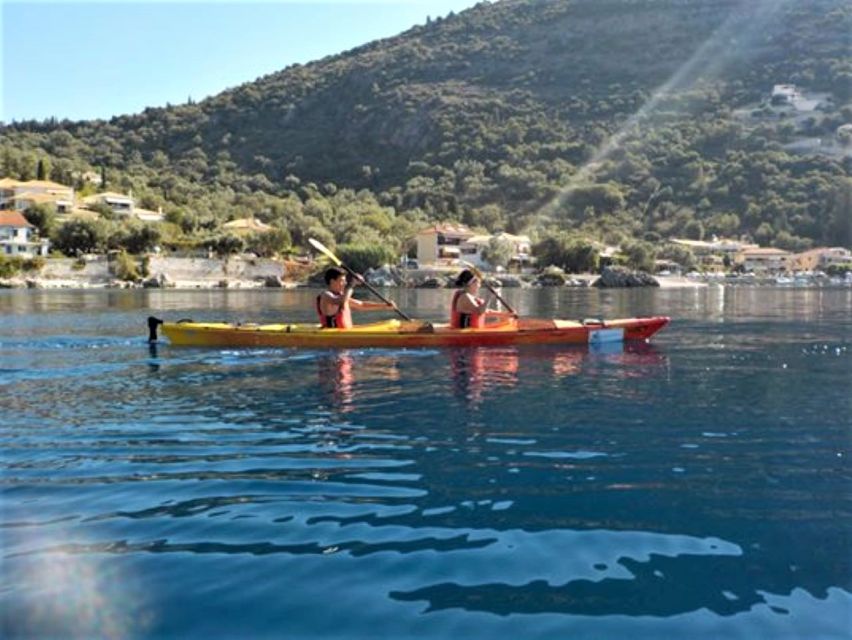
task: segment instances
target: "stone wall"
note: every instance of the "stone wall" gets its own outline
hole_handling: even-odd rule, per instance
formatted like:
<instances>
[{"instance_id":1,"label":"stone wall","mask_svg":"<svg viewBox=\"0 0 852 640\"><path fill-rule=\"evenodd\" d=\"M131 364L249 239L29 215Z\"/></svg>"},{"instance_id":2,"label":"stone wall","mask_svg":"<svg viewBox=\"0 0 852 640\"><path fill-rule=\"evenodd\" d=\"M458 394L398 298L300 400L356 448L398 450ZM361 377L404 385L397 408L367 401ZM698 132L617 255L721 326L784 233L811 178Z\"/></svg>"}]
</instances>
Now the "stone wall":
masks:
<instances>
[{"instance_id":1,"label":"stone wall","mask_svg":"<svg viewBox=\"0 0 852 640\"><path fill-rule=\"evenodd\" d=\"M182 257L168 257L151 255L148 264L148 277L170 286L193 288L201 288L225 286L268 286L268 280L284 281L287 271L281 262L269 259L236 257L217 259ZM96 287L119 284L107 256L87 256L82 260L67 258L50 258L37 274L26 274L9 282L13 286L74 287Z\"/></svg>"},{"instance_id":2,"label":"stone wall","mask_svg":"<svg viewBox=\"0 0 852 640\"><path fill-rule=\"evenodd\" d=\"M156 277L163 273L169 281L180 285L180 283L217 283L223 280L244 281L262 281L271 276L276 276L284 280L285 270L282 263L270 259L231 257L227 259L185 258L150 256L148 271L151 276Z\"/></svg>"},{"instance_id":3,"label":"stone wall","mask_svg":"<svg viewBox=\"0 0 852 640\"><path fill-rule=\"evenodd\" d=\"M84 258L85 264L81 269L82 262L74 258L48 258L45 265L36 276L40 279L49 280L57 280L78 281L82 283L97 284L105 284L111 281L114 277L110 272L106 256L88 256Z\"/></svg>"}]
</instances>

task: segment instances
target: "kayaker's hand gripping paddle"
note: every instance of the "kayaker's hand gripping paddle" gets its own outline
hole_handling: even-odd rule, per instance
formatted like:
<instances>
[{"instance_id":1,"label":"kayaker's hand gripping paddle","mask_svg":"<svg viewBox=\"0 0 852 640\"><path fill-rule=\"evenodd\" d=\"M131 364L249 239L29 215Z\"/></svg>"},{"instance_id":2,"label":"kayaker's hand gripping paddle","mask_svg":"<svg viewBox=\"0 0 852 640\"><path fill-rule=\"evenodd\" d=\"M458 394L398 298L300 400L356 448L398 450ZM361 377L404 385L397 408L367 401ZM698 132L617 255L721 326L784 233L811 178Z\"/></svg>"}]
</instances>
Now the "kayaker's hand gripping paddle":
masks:
<instances>
[{"instance_id":1,"label":"kayaker's hand gripping paddle","mask_svg":"<svg viewBox=\"0 0 852 640\"><path fill-rule=\"evenodd\" d=\"M471 270L480 281L510 313L517 317L518 315L514 308L490 285L487 282L482 273L479 269L469 262L462 260L459 263Z\"/></svg>"}]
</instances>

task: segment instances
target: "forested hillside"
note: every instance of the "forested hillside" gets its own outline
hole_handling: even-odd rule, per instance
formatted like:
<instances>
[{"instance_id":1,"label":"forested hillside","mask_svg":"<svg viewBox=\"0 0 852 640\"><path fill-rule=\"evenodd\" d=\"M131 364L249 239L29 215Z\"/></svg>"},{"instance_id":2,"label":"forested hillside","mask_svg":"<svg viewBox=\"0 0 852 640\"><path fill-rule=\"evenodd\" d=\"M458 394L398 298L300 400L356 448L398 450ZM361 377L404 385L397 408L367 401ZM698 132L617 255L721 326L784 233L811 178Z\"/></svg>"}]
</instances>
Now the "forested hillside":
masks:
<instances>
[{"instance_id":1,"label":"forested hillside","mask_svg":"<svg viewBox=\"0 0 852 640\"><path fill-rule=\"evenodd\" d=\"M311 234L332 243L366 244L380 241L399 250L415 230L432 220L456 220L493 231L528 232L537 240L579 234L615 242L630 238L653 241L672 236L743 235L790 250L825 244L852 246L852 156L835 132L852 118L852 6L848 0L505 0L429 21L398 36L305 65L296 65L197 103L156 108L106 121L21 122L2 127L2 173L20 179L34 178L39 159L51 178L69 184L84 170L104 171L112 190L131 190L145 208L164 207L174 235L208 237L227 219L252 215L286 230L296 246ZM773 85L783 82L822 97L818 108L803 118L768 105ZM796 141L822 141L804 153L794 149Z\"/></svg>"}]
</instances>

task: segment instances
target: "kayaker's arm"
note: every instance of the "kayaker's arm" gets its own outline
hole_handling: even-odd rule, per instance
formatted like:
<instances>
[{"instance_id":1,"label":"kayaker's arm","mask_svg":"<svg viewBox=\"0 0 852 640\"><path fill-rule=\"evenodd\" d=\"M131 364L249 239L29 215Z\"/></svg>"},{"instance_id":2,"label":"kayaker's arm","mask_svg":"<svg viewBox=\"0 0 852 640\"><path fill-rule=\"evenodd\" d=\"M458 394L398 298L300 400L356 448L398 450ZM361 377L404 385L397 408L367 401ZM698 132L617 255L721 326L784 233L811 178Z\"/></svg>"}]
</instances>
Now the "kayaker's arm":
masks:
<instances>
[{"instance_id":1,"label":"kayaker's arm","mask_svg":"<svg viewBox=\"0 0 852 640\"><path fill-rule=\"evenodd\" d=\"M487 315L489 318L508 319L516 319L519 317L517 313L506 311L487 310Z\"/></svg>"},{"instance_id":2,"label":"kayaker's arm","mask_svg":"<svg viewBox=\"0 0 852 640\"><path fill-rule=\"evenodd\" d=\"M364 301L353 298L349 298L349 303L352 308L356 308L360 310L379 310L396 309L395 305L392 303L388 303L372 301Z\"/></svg>"},{"instance_id":3,"label":"kayaker's arm","mask_svg":"<svg viewBox=\"0 0 852 640\"><path fill-rule=\"evenodd\" d=\"M352 281L348 284L344 293L342 304L348 303L351 308L356 308L360 310L377 310L396 309L396 305L392 302L380 302L359 300L352 297L354 287L365 282L362 275L357 274L353 274Z\"/></svg>"}]
</instances>

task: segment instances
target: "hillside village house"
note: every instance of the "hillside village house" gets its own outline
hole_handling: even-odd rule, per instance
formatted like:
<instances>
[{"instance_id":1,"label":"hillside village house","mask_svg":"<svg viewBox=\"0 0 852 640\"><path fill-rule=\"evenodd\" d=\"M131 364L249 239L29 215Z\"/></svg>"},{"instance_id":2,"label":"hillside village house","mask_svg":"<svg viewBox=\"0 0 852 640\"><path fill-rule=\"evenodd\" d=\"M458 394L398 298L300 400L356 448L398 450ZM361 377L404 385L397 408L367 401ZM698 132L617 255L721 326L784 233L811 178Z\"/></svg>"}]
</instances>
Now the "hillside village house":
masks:
<instances>
[{"instance_id":1,"label":"hillside village house","mask_svg":"<svg viewBox=\"0 0 852 640\"><path fill-rule=\"evenodd\" d=\"M791 258L791 263L793 270L811 272L819 270L823 271L832 266L836 266L848 264L852 264L852 252L848 249L841 247L835 247L829 248L823 247L813 249L797 254Z\"/></svg>"},{"instance_id":2,"label":"hillside village house","mask_svg":"<svg viewBox=\"0 0 852 640\"><path fill-rule=\"evenodd\" d=\"M89 196L83 199L83 204L88 207L99 205L107 205L116 215L132 216L134 213L134 201L132 196L113 192L105 192Z\"/></svg>"},{"instance_id":3,"label":"hillside village house","mask_svg":"<svg viewBox=\"0 0 852 640\"><path fill-rule=\"evenodd\" d=\"M787 271L793 254L787 251L775 248L761 248L759 247L746 249L737 254L736 262L743 265L744 272L765 273L775 273Z\"/></svg>"},{"instance_id":4,"label":"hillside village house","mask_svg":"<svg viewBox=\"0 0 852 640\"><path fill-rule=\"evenodd\" d=\"M720 239L714 237L712 241L706 241L672 238L671 243L690 249L697 259L699 264L704 271L722 271L726 269L726 261L729 266L737 262L737 256L745 251L758 248L758 245L731 239Z\"/></svg>"},{"instance_id":5,"label":"hillside village house","mask_svg":"<svg viewBox=\"0 0 852 640\"><path fill-rule=\"evenodd\" d=\"M49 240L38 240L31 238L32 231L35 227L26 220L20 211L10 210L0 210L0 254L9 257L16 257L31 258L37 256L47 256L49 252Z\"/></svg>"},{"instance_id":6,"label":"hillside village house","mask_svg":"<svg viewBox=\"0 0 852 640\"><path fill-rule=\"evenodd\" d=\"M483 257L483 253L493 239L508 243L512 248L512 253L509 263L523 267L529 265L532 261L531 254L531 242L529 237L524 235L515 235L502 232L495 235L476 235L469 238L460 244L460 257L478 267L486 267L491 266Z\"/></svg>"},{"instance_id":7,"label":"hillside village house","mask_svg":"<svg viewBox=\"0 0 852 640\"><path fill-rule=\"evenodd\" d=\"M89 207L97 205L106 205L112 210L114 214L126 217L135 217L146 222L159 222L163 220L164 216L160 207L157 212L137 207L131 194L124 194L113 192L104 192L89 196L83 199L84 206Z\"/></svg>"},{"instance_id":8,"label":"hillside village house","mask_svg":"<svg viewBox=\"0 0 852 640\"><path fill-rule=\"evenodd\" d=\"M528 265L533 261L530 255L531 242L528 236L518 236L504 232L494 236L486 234L477 234L461 224L441 223L422 230L416 235L417 259L420 265L452 265L458 260L464 260L478 267L486 267L491 266L483 259L483 252L494 238L510 243L514 253L509 261L522 267Z\"/></svg>"},{"instance_id":9,"label":"hillside village house","mask_svg":"<svg viewBox=\"0 0 852 640\"><path fill-rule=\"evenodd\" d=\"M54 204L58 213L65 213L70 212L74 204L74 189L51 181L37 180L21 181L3 177L0 181L0 210L10 210L23 211L35 204Z\"/></svg>"},{"instance_id":10,"label":"hillside village house","mask_svg":"<svg viewBox=\"0 0 852 640\"><path fill-rule=\"evenodd\" d=\"M239 235L254 233L266 233L272 231L273 227L258 220L252 217L233 220L222 225L222 229L233 232Z\"/></svg>"},{"instance_id":11,"label":"hillside village house","mask_svg":"<svg viewBox=\"0 0 852 640\"><path fill-rule=\"evenodd\" d=\"M444 223L432 226L417 233L416 237L417 253L417 259L421 265L450 264L461 257L461 244L476 235L476 234L463 225L457 224Z\"/></svg>"},{"instance_id":12,"label":"hillside village house","mask_svg":"<svg viewBox=\"0 0 852 640\"><path fill-rule=\"evenodd\" d=\"M795 84L775 84L773 87L770 99L770 104L776 107L791 107L799 112L809 112L815 110L820 103L819 99L810 98L803 94Z\"/></svg>"},{"instance_id":13,"label":"hillside village house","mask_svg":"<svg viewBox=\"0 0 852 640\"><path fill-rule=\"evenodd\" d=\"M802 96L794 84L777 84L772 87L771 99L772 103L777 105L782 104L791 104L796 100Z\"/></svg>"}]
</instances>

